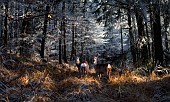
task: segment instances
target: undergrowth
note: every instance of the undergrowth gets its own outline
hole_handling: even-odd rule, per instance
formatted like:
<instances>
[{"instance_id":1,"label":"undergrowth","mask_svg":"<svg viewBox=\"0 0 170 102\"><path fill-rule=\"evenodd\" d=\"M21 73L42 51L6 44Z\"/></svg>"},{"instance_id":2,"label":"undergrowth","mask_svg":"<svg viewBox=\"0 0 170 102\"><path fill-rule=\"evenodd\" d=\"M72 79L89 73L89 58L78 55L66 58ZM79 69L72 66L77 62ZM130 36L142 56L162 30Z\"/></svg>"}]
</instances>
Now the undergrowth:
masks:
<instances>
[{"instance_id":1,"label":"undergrowth","mask_svg":"<svg viewBox=\"0 0 170 102\"><path fill-rule=\"evenodd\" d=\"M27 60L23 61L22 62L21 66L16 67L12 69L7 68L1 64L0 69L0 75L1 73L0 80L0 100L5 102L10 101L10 102L15 101L23 101L46 102L67 102L71 101L83 102L87 101L96 102L118 102L116 101L123 102L158 102L164 99L160 98L165 96L169 98L170 88L170 76L169 74L162 76L158 76L153 72L148 76L143 76L132 71L127 71L120 75L116 74L112 74L110 79L107 81L100 80L96 77L91 74L87 76L80 77L74 64L70 64L68 68L63 65L59 65L57 61L52 61L45 63L38 62L36 58L36 62ZM170 98L166 99L166 98L163 100L167 100Z\"/></svg>"}]
</instances>

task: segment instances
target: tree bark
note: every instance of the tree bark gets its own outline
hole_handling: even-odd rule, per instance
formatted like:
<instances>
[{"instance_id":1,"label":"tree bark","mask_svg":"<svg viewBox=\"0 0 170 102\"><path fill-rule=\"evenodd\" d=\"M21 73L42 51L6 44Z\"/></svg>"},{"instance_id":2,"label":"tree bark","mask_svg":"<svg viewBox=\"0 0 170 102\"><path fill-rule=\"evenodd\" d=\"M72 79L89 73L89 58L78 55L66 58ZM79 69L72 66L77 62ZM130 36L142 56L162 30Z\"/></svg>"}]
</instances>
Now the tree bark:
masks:
<instances>
[{"instance_id":1,"label":"tree bark","mask_svg":"<svg viewBox=\"0 0 170 102\"><path fill-rule=\"evenodd\" d=\"M150 45L149 39L148 42L147 44L148 44L147 48L148 54L148 58L150 61L151 57ZM147 38L150 39L148 30L148 26L146 22L145 26L146 28L146 32Z\"/></svg>"},{"instance_id":2,"label":"tree bark","mask_svg":"<svg viewBox=\"0 0 170 102\"><path fill-rule=\"evenodd\" d=\"M62 38L62 33L60 33L59 40L59 64L62 64L62 52L61 54L62 46L61 48L62 41L61 36ZM62 30L62 21L60 26L61 32Z\"/></svg>"},{"instance_id":3,"label":"tree bark","mask_svg":"<svg viewBox=\"0 0 170 102\"><path fill-rule=\"evenodd\" d=\"M152 41L151 46L151 60L154 65L155 60L154 62L155 59L154 58L155 55L153 54L155 54L154 51L155 53L154 48L155 50L154 45L154 40L153 27L153 7L151 3L149 6L150 22L150 26L151 30L150 29L151 33L150 31Z\"/></svg>"},{"instance_id":4,"label":"tree bark","mask_svg":"<svg viewBox=\"0 0 170 102\"><path fill-rule=\"evenodd\" d=\"M161 29L160 16L160 12L159 3L156 3L153 7L153 12L155 20L154 20L153 24L154 38L154 46L155 50L154 48L155 56L155 62L156 64L160 64L163 65L163 49L162 44Z\"/></svg>"},{"instance_id":5,"label":"tree bark","mask_svg":"<svg viewBox=\"0 0 170 102\"><path fill-rule=\"evenodd\" d=\"M62 19L63 25L62 26L63 30L62 28L63 33L63 37L64 49L63 48L64 52L63 58L65 63L67 63L67 59L66 46L66 32L65 25L66 27L65 20L65 12L64 14L65 10L65 2L63 0L62 13L63 14Z\"/></svg>"},{"instance_id":6,"label":"tree bark","mask_svg":"<svg viewBox=\"0 0 170 102\"><path fill-rule=\"evenodd\" d=\"M169 51L169 47L167 46L169 46L168 41L168 28L169 22L168 21L169 15L168 14L168 10L166 10L166 14L164 16L164 26L165 32L164 30L165 38L165 47L166 51ZM165 60L167 66L168 64L168 57L169 56L165 55Z\"/></svg>"},{"instance_id":7,"label":"tree bark","mask_svg":"<svg viewBox=\"0 0 170 102\"><path fill-rule=\"evenodd\" d=\"M76 60L74 59L75 55L75 44L74 40L75 36L74 31L74 24L72 24L72 47L70 60Z\"/></svg>"},{"instance_id":8,"label":"tree bark","mask_svg":"<svg viewBox=\"0 0 170 102\"><path fill-rule=\"evenodd\" d=\"M29 18L24 18L22 24L22 28L21 33L26 33L27 28L29 24Z\"/></svg>"},{"instance_id":9,"label":"tree bark","mask_svg":"<svg viewBox=\"0 0 170 102\"><path fill-rule=\"evenodd\" d=\"M64 52L64 56L63 54L64 60L64 62L67 63L67 56L66 49L67 51L66 46L66 33L65 24L66 26L65 21L63 21L63 40L64 46L63 44L64 50L63 48Z\"/></svg>"},{"instance_id":10,"label":"tree bark","mask_svg":"<svg viewBox=\"0 0 170 102\"><path fill-rule=\"evenodd\" d=\"M136 16L137 22L138 32L139 38L140 40L138 41L141 41L142 37L143 37L145 36L144 27L143 19L142 15L140 11L136 10ZM145 44L144 43L141 49L141 52L139 49L139 54L140 54L138 58L136 59L142 59L142 63L145 64L147 59L148 59L148 56L147 45ZM143 43L141 42L138 43Z\"/></svg>"},{"instance_id":11,"label":"tree bark","mask_svg":"<svg viewBox=\"0 0 170 102\"><path fill-rule=\"evenodd\" d=\"M8 2L5 2L5 13L4 26L4 45L7 46L8 38Z\"/></svg>"},{"instance_id":12,"label":"tree bark","mask_svg":"<svg viewBox=\"0 0 170 102\"><path fill-rule=\"evenodd\" d=\"M133 61L134 66L136 62L136 51L134 45L134 37L132 31L131 18L131 11L129 6L128 13L128 22L129 28L130 42L130 47L132 55Z\"/></svg>"},{"instance_id":13,"label":"tree bark","mask_svg":"<svg viewBox=\"0 0 170 102\"><path fill-rule=\"evenodd\" d=\"M43 38L42 36L41 47L41 49L40 54L41 58L45 58L44 57L45 43L46 35L47 29L48 15L50 10L50 6L48 4L46 7L45 19L44 22L43 35L42 33Z\"/></svg>"}]
</instances>

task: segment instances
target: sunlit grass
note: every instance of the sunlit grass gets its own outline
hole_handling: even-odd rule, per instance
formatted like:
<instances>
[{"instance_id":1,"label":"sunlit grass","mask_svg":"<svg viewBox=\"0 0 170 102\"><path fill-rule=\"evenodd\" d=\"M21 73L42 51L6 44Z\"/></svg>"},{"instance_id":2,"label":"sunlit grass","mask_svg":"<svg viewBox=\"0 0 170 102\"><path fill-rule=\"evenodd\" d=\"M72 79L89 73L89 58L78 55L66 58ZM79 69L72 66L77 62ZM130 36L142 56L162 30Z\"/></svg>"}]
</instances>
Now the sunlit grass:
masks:
<instances>
[{"instance_id":1,"label":"sunlit grass","mask_svg":"<svg viewBox=\"0 0 170 102\"><path fill-rule=\"evenodd\" d=\"M165 85L162 83L166 83L164 79L170 77L170 74L165 75L161 76L156 75L153 71L150 76L143 76L139 74L132 72L129 73L125 72L124 74L120 75L112 76L108 84L109 85L108 90L106 88L105 91L107 91L111 97L118 100L121 99L123 101L128 100L130 102L138 102L136 101L145 102L153 102L153 98L152 98L155 91L155 86L157 86L161 87ZM125 97L123 96L126 95L126 97L122 99L121 97ZM109 90L112 90L111 93Z\"/></svg>"},{"instance_id":2,"label":"sunlit grass","mask_svg":"<svg viewBox=\"0 0 170 102\"><path fill-rule=\"evenodd\" d=\"M19 81L20 80L22 85L25 86L27 86L29 84L29 80L30 80L28 75L27 75L20 77Z\"/></svg>"},{"instance_id":3,"label":"sunlit grass","mask_svg":"<svg viewBox=\"0 0 170 102\"><path fill-rule=\"evenodd\" d=\"M49 73L45 78L44 83L43 81L43 86L50 90L56 89L55 88L55 82L50 78Z\"/></svg>"},{"instance_id":4,"label":"sunlit grass","mask_svg":"<svg viewBox=\"0 0 170 102\"><path fill-rule=\"evenodd\" d=\"M32 77L34 79L40 79L40 80L44 78L46 74L46 70L41 71L37 70L35 70L32 74L31 78Z\"/></svg>"},{"instance_id":5,"label":"sunlit grass","mask_svg":"<svg viewBox=\"0 0 170 102\"><path fill-rule=\"evenodd\" d=\"M26 74L23 76L19 78L19 80L21 83L21 85L26 86L29 84L31 84L31 82L39 82L37 83L41 82L42 84L42 86L41 86L38 88L42 87L40 88L45 88L49 90L51 90L55 89L55 83L51 78L49 75L50 74L47 74L46 70L42 71L42 72L37 70L31 74Z\"/></svg>"},{"instance_id":6,"label":"sunlit grass","mask_svg":"<svg viewBox=\"0 0 170 102\"><path fill-rule=\"evenodd\" d=\"M92 77L84 77L80 78L76 77L70 77L66 79L63 80L63 82L62 80L60 84L63 84L70 85L68 83L70 82L74 84L84 84L95 83L96 85L100 85L100 82L94 78ZM62 86L63 85L61 85L61 86Z\"/></svg>"},{"instance_id":7,"label":"sunlit grass","mask_svg":"<svg viewBox=\"0 0 170 102\"><path fill-rule=\"evenodd\" d=\"M23 62L24 66L21 67L25 68L26 70L23 74L17 81L12 81L16 83L21 82L17 84L21 84L25 89L33 87L37 85L39 87L35 87L35 89L40 90L46 91L50 93L55 92L56 97L60 97L60 101L64 101L65 102L69 100L68 97L71 97L75 95L80 96L85 93L89 93L89 97L93 97L103 102L108 99L108 102L120 101L137 102L137 101L144 102L153 102L152 98L154 88L156 85L160 85L164 82L161 81L165 81L164 78L170 77L170 74L161 76L156 75L154 72L147 76L140 75L140 74L133 71L126 70L125 72L120 75L121 74L115 74L115 72L112 72L112 74L109 80L107 81L100 80L96 77L95 77L90 74L95 74L95 70L91 70L88 76L86 76L80 77L78 73L77 69L74 68L74 65L69 65L70 68L66 68L61 65L57 64L53 64L53 65L49 63L41 69L41 65L40 68L41 70L34 68L34 64L31 62ZM20 72L22 74L21 70L16 70L14 71L8 70L5 68L0 68L0 72L1 76L0 79L4 80L4 79L8 81L12 78L10 77L17 76ZM33 101L38 102L49 102L52 100L48 95L47 97L46 93L42 95L40 94L35 94L32 98ZM27 71L26 67L30 66L31 71ZM17 88L20 90L22 89Z\"/></svg>"},{"instance_id":8,"label":"sunlit grass","mask_svg":"<svg viewBox=\"0 0 170 102\"><path fill-rule=\"evenodd\" d=\"M112 84L123 84L127 83L136 82L134 83L146 82L147 78L146 77L142 77L142 76L132 72L125 72L124 74L113 76L111 76L109 83Z\"/></svg>"},{"instance_id":9,"label":"sunlit grass","mask_svg":"<svg viewBox=\"0 0 170 102\"><path fill-rule=\"evenodd\" d=\"M32 59L31 60L35 62L40 63L40 61L41 61L39 57L34 56L30 58Z\"/></svg>"},{"instance_id":10,"label":"sunlit grass","mask_svg":"<svg viewBox=\"0 0 170 102\"><path fill-rule=\"evenodd\" d=\"M160 80L166 77L169 77L170 75L170 74L165 75L161 76L161 77L157 75L153 72L148 76L143 76L139 74L132 72L129 73L125 72L124 74L113 76L111 76L109 83L112 84L118 84L133 83L140 83L152 81Z\"/></svg>"},{"instance_id":11,"label":"sunlit grass","mask_svg":"<svg viewBox=\"0 0 170 102\"><path fill-rule=\"evenodd\" d=\"M21 62L26 66L34 66L33 63L27 62Z\"/></svg>"},{"instance_id":12,"label":"sunlit grass","mask_svg":"<svg viewBox=\"0 0 170 102\"><path fill-rule=\"evenodd\" d=\"M80 78L76 77L70 77L68 78L63 80L58 83L56 87L58 88L59 93L63 93L63 91L65 92L66 90L67 94L79 94L83 92L85 90L82 90L82 85L83 85L87 86L89 90L94 90L98 89L99 86L100 88L100 82L94 78L92 77L84 77Z\"/></svg>"}]
</instances>

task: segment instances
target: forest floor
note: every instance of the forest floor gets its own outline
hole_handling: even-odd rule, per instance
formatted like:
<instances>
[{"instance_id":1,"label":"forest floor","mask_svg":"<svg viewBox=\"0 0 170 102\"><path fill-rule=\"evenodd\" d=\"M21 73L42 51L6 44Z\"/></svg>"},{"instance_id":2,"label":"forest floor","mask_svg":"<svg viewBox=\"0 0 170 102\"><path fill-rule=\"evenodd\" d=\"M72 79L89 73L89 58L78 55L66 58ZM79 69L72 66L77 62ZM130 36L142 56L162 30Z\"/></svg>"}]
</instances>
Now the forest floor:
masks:
<instances>
[{"instance_id":1,"label":"forest floor","mask_svg":"<svg viewBox=\"0 0 170 102\"><path fill-rule=\"evenodd\" d=\"M60 65L55 60L44 63L35 58L29 59L19 57L15 57L5 62L0 61L4 64L0 64L0 102L170 102L170 74L159 76L153 73L148 76L143 76L132 71L131 72L127 71L121 75L115 74L113 71L110 80L108 80L104 77L100 80L92 74L96 71L92 70L90 76L79 77L77 69L74 64L64 65Z\"/></svg>"}]
</instances>

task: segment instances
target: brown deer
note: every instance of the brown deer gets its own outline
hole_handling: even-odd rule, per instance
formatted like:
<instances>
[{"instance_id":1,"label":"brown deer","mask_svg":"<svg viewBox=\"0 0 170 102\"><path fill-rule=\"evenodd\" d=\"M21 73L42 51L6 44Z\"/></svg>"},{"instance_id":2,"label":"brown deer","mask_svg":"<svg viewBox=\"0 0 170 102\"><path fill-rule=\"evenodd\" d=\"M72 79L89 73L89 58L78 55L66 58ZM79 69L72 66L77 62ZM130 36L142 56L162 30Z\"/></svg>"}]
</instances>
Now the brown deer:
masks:
<instances>
[{"instance_id":1,"label":"brown deer","mask_svg":"<svg viewBox=\"0 0 170 102\"><path fill-rule=\"evenodd\" d=\"M101 64L97 63L97 57L94 57L94 62L93 62L96 73L96 74L99 79L103 76L101 75L105 75L109 77L110 78L112 68L111 64Z\"/></svg>"},{"instance_id":2,"label":"brown deer","mask_svg":"<svg viewBox=\"0 0 170 102\"><path fill-rule=\"evenodd\" d=\"M106 75L107 69L106 71L107 65L108 64L96 64L95 67L96 74L99 79L103 76L101 75Z\"/></svg>"}]
</instances>

